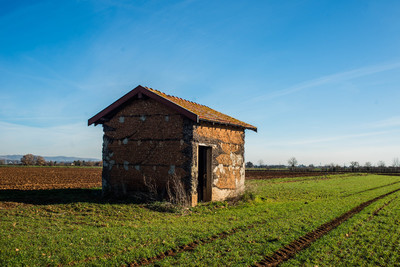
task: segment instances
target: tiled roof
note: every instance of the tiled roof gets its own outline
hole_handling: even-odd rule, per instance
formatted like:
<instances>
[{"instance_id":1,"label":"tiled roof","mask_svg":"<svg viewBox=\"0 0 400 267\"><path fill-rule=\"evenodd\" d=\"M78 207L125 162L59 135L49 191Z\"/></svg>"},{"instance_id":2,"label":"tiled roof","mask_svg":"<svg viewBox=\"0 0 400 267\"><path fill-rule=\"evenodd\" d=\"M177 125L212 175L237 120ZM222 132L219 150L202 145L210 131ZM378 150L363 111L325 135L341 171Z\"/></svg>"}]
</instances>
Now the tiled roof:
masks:
<instances>
[{"instance_id":1,"label":"tiled roof","mask_svg":"<svg viewBox=\"0 0 400 267\"><path fill-rule=\"evenodd\" d=\"M239 126L250 129L256 130L256 127L246 123L239 120L217 111L207 106L203 105L174 96L171 96L157 90L151 88L145 87L145 88L158 95L190 111L198 116L200 120L214 122L224 124Z\"/></svg>"},{"instance_id":2,"label":"tiled roof","mask_svg":"<svg viewBox=\"0 0 400 267\"><path fill-rule=\"evenodd\" d=\"M101 123L101 119L103 118L134 96L140 93L144 94L169 106L186 116L194 120L201 121L207 121L221 124L237 126L257 131L256 127L241 121L222 113L203 105L193 102L177 97L168 95L160 91L151 88L145 87L139 85L127 94L93 117L89 121L88 125Z\"/></svg>"}]
</instances>

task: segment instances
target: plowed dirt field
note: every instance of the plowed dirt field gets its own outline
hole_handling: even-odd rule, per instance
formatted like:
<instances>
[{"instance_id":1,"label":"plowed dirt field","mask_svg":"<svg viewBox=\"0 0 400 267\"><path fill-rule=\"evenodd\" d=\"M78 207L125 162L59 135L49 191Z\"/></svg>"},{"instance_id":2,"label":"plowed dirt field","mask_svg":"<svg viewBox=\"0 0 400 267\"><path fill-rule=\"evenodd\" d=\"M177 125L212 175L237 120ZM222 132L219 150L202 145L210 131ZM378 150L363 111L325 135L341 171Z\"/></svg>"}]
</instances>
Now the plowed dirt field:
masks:
<instances>
[{"instance_id":1,"label":"plowed dirt field","mask_svg":"<svg viewBox=\"0 0 400 267\"><path fill-rule=\"evenodd\" d=\"M0 170L0 190L10 189L19 190L31 190L54 189L83 188L101 187L101 176L102 168L74 168L52 167L2 167Z\"/></svg>"}]
</instances>

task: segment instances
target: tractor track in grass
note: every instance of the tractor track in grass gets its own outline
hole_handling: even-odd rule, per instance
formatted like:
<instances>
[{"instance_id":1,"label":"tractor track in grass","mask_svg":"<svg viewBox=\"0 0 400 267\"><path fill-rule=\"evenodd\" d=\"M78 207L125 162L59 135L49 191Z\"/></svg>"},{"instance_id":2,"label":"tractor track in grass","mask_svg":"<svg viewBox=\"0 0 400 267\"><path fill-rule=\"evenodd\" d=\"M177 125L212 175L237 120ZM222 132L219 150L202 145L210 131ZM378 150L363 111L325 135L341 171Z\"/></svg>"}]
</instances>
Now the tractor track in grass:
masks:
<instances>
[{"instance_id":1,"label":"tractor track in grass","mask_svg":"<svg viewBox=\"0 0 400 267\"><path fill-rule=\"evenodd\" d=\"M388 184L376 187L371 188L357 192L350 194L342 196L343 198L359 194L366 192L371 191L382 188L396 184L400 183L400 181L396 181L398 182L395 182Z\"/></svg>"},{"instance_id":2,"label":"tractor track in grass","mask_svg":"<svg viewBox=\"0 0 400 267\"><path fill-rule=\"evenodd\" d=\"M321 226L312 232L309 233L276 252L272 257L267 257L262 261L254 266L275 266L287 259L285 255L290 254L289 258L310 244L336 227L374 202L400 190L400 188L365 202L333 220ZM193 251L197 246L207 244L219 239L223 239L240 231L244 231L253 228L257 225L265 223L260 221L249 225L237 227L202 239L196 240L188 244L182 245L178 247L170 249L153 257L140 259L133 263L127 263L128 266L142 266L154 263L162 260L167 257L172 257L183 252ZM264 264L265 259L273 259L275 254L281 258L286 258L276 263L268 264ZM372 216L376 214L385 207L390 204L392 200L374 212Z\"/></svg>"},{"instance_id":3,"label":"tractor track in grass","mask_svg":"<svg viewBox=\"0 0 400 267\"><path fill-rule=\"evenodd\" d=\"M196 240L188 244L182 245L175 248L170 249L157 255L153 257L140 259L133 263L127 263L127 265L132 267L135 266L142 266L150 264L162 260L167 257L171 257L183 252L192 251L198 246L210 243L218 239L223 239L240 231L243 231L254 228L257 225L266 223L264 221L259 221L249 225L236 227L226 231L212 235L212 236Z\"/></svg>"},{"instance_id":4,"label":"tractor track in grass","mask_svg":"<svg viewBox=\"0 0 400 267\"><path fill-rule=\"evenodd\" d=\"M285 181L273 182L270 184L276 184L293 183L307 181L325 180L333 179L330 177L322 177L318 176L318 177L306 179L290 180Z\"/></svg>"},{"instance_id":5,"label":"tractor track in grass","mask_svg":"<svg viewBox=\"0 0 400 267\"><path fill-rule=\"evenodd\" d=\"M352 228L346 235L346 237L348 237L357 232L360 227L361 227L364 222L368 222L372 220L379 212L385 208L392 202L399 197L396 196L387 202L382 205L382 206L375 210L373 212L365 221L359 223ZM341 240L338 244L339 245L341 244Z\"/></svg>"},{"instance_id":6,"label":"tractor track in grass","mask_svg":"<svg viewBox=\"0 0 400 267\"><path fill-rule=\"evenodd\" d=\"M241 226L230 229L213 235L205 238L199 239L187 244L181 245L163 252L155 256L147 258L141 258L132 263L127 263L123 266L142 266L150 264L162 260L167 257L175 256L176 254L188 251L194 250L197 246L213 242L217 239L222 239L234 234L240 231L243 231L254 228L257 225L264 224L266 221L258 221L249 225ZM67 264L68 265L74 265L80 263L86 263L94 260L103 259L108 259L122 254L119 253L111 253L100 256L90 257L79 261L74 261ZM124 251L126 252L133 250L131 248Z\"/></svg>"},{"instance_id":7,"label":"tractor track in grass","mask_svg":"<svg viewBox=\"0 0 400 267\"><path fill-rule=\"evenodd\" d=\"M212 242L218 239L223 239L240 231L244 231L253 228L257 225L264 223L263 220L249 225L237 227L211 236L203 239L196 240L188 244L182 245L175 248L170 249L157 255L153 257L139 259L133 263L127 263L128 266L142 266L151 264L162 260L167 257L172 257L180 253L184 252L193 251L197 246L207 244ZM322 235L314 239L310 243L314 242L317 239L331 230L335 228L346 220L362 210L369 205L376 201L400 190L400 188L390 192L363 203L346 213L330 222L327 223L321 226L314 231L309 234L313 233L316 237L317 236L322 233ZM400 183L400 181L389 184L369 189L355 193L356 194L381 188L395 184ZM308 241L308 233L301 238L302 242ZM391 201L382 207L375 213L387 206ZM261 262L254 266L264 266ZM284 255L281 250L276 252L283 255ZM294 245L294 247L301 247L300 251L304 247ZM288 250L285 246L284 251L291 251L290 249ZM278 264L270 265L271 266L275 266ZM320 229L322 227L327 229ZM335 225L338 221L339 223ZM329 229L328 231L325 230Z\"/></svg>"},{"instance_id":8,"label":"tractor track in grass","mask_svg":"<svg viewBox=\"0 0 400 267\"><path fill-rule=\"evenodd\" d=\"M197 246L211 243L218 239L223 239L240 231L243 231L254 228L257 224L258 225L265 223L265 221L257 221L257 222L247 225L237 227L215 234L211 236L196 240L190 243L181 245L167 250L155 256L146 258L140 258L133 262L128 262L123 266L142 266L152 264L162 260L168 257L172 257L180 253L193 251ZM121 254L114 254L113 253L101 256L93 257L88 258L82 261L72 262L68 265L73 265L79 262L89 262L100 258L105 259L111 258ZM381 188L400 183L400 181L396 182L385 185L372 188L344 196L342 197L346 197ZM311 180L319 180L332 179L329 177L318 177L310 179L287 181L290 182L295 182ZM386 194L375 199L371 202L364 206L361 210L375 201L386 196ZM390 194L400 190L400 187L399 189L389 193ZM346 220L355 214L359 212L359 211L349 217L344 220ZM337 226L336 224L331 230ZM263 266L262 264L255 266ZM130 250L132 249L128 249L125 253ZM363 202L360 206L364 204ZM383 209L384 207L380 208Z\"/></svg>"},{"instance_id":9,"label":"tractor track in grass","mask_svg":"<svg viewBox=\"0 0 400 267\"><path fill-rule=\"evenodd\" d=\"M315 230L308 233L295 240L289 244L276 251L273 255L269 256L265 256L264 259L254 265L255 266L277 266L281 263L291 258L297 254L297 253L306 248L312 243L326 234L356 214L360 212L365 208L371 204L383 198L399 191L400 191L400 188L384 194L362 203L356 207L352 209L338 217L322 225ZM375 211L377 213L389 204L389 202L385 205L384 205L379 209Z\"/></svg>"},{"instance_id":10,"label":"tractor track in grass","mask_svg":"<svg viewBox=\"0 0 400 267\"><path fill-rule=\"evenodd\" d=\"M329 180L338 178L342 178L350 175L341 175L337 174L335 175L329 175L316 176L309 178L299 179L287 180L283 181L271 182L271 184L277 184L292 183L301 182L325 180ZM270 180L268 179L249 179L252 180ZM364 174L357 174L357 176L367 176ZM288 178L293 178L291 177L285 177ZM276 178L272 178L270 179L274 179ZM353 176L355 176L354 174ZM294 178L296 178L295 176Z\"/></svg>"}]
</instances>

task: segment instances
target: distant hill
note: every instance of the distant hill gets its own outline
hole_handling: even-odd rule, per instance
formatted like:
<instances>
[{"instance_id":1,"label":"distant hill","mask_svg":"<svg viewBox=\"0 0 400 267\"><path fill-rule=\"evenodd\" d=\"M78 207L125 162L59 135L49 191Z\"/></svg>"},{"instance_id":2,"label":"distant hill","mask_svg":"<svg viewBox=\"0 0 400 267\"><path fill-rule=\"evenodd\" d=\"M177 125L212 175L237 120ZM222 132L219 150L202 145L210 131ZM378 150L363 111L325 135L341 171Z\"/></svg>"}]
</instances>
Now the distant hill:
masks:
<instances>
[{"instance_id":1,"label":"distant hill","mask_svg":"<svg viewBox=\"0 0 400 267\"><path fill-rule=\"evenodd\" d=\"M70 157L63 156L42 156L44 157L46 161L67 162L71 162L80 160L81 161L87 161L85 162L94 161L101 161L101 159L91 158ZM0 155L0 159L8 160L12 161L17 160L19 161L23 156L24 155Z\"/></svg>"}]
</instances>

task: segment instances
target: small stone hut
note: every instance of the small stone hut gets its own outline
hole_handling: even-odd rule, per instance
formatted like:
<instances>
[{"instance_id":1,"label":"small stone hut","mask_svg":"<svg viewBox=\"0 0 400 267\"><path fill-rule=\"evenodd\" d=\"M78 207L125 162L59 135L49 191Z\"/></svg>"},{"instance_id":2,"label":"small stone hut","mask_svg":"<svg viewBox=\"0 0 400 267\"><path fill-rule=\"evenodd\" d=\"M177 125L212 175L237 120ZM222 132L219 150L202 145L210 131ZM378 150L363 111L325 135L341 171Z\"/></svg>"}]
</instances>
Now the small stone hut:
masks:
<instances>
[{"instance_id":1,"label":"small stone hut","mask_svg":"<svg viewBox=\"0 0 400 267\"><path fill-rule=\"evenodd\" d=\"M169 95L153 89L139 85L134 89L88 120L88 125L95 124L102 124L104 130L102 155L103 161L102 184L103 194L126 195L131 193L155 190L160 198L166 198L169 184L174 178L183 184L184 190L189 203L193 206L199 202L223 200L227 198L236 196L244 191L245 172L244 159L245 129L257 131L256 127L236 119L200 104Z\"/></svg>"}]
</instances>

